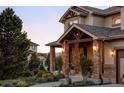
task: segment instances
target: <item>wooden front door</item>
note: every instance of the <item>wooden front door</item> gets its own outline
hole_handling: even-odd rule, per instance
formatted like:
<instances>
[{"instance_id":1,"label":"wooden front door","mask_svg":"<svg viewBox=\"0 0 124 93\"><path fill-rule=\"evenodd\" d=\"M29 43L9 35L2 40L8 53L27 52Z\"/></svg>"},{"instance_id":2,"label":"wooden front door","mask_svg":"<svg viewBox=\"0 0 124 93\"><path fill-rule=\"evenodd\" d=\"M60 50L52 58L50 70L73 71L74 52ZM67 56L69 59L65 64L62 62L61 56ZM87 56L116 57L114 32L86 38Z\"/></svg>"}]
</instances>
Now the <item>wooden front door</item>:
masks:
<instances>
[{"instance_id":1,"label":"wooden front door","mask_svg":"<svg viewBox=\"0 0 124 93\"><path fill-rule=\"evenodd\" d=\"M124 48L123 50L121 49L122 50L117 50L117 83L124 83Z\"/></svg>"}]
</instances>

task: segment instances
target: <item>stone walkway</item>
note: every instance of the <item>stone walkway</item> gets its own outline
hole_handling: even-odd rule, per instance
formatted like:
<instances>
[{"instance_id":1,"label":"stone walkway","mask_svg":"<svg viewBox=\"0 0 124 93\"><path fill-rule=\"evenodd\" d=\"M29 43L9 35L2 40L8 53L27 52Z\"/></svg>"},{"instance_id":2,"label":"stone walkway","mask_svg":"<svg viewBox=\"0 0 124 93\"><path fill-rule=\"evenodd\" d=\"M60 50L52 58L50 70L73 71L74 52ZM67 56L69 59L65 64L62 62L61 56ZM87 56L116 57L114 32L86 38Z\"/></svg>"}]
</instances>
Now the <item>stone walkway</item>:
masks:
<instances>
[{"instance_id":1,"label":"stone walkway","mask_svg":"<svg viewBox=\"0 0 124 93\"><path fill-rule=\"evenodd\" d=\"M56 82L52 82L39 84L31 86L32 87L55 87L59 86L62 82L66 82L66 80L64 79L59 80L61 81ZM74 75L76 76L71 76L72 81L81 81L82 80L82 76L80 75Z\"/></svg>"},{"instance_id":2,"label":"stone walkway","mask_svg":"<svg viewBox=\"0 0 124 93\"><path fill-rule=\"evenodd\" d=\"M124 84L108 84L104 85L100 85L94 86L92 87L124 87Z\"/></svg>"},{"instance_id":3,"label":"stone walkway","mask_svg":"<svg viewBox=\"0 0 124 93\"><path fill-rule=\"evenodd\" d=\"M49 83L39 84L31 86L32 87L56 87L60 85L62 83L60 82L51 82ZM90 86L88 87L124 87L124 85L120 84L105 84L107 85L102 85Z\"/></svg>"},{"instance_id":4,"label":"stone walkway","mask_svg":"<svg viewBox=\"0 0 124 93\"><path fill-rule=\"evenodd\" d=\"M47 83L37 84L30 87L55 87L59 86L63 81L63 83L67 81L64 79L59 80L61 81L53 82L49 82ZM107 84L103 85L99 85L89 86L92 87L124 87L124 84ZM72 81L81 81L82 80L82 76L80 75L74 75L76 76L71 76Z\"/></svg>"},{"instance_id":5,"label":"stone walkway","mask_svg":"<svg viewBox=\"0 0 124 93\"><path fill-rule=\"evenodd\" d=\"M51 82L47 83L39 84L31 86L32 87L56 87L60 85L62 83L60 82Z\"/></svg>"}]
</instances>

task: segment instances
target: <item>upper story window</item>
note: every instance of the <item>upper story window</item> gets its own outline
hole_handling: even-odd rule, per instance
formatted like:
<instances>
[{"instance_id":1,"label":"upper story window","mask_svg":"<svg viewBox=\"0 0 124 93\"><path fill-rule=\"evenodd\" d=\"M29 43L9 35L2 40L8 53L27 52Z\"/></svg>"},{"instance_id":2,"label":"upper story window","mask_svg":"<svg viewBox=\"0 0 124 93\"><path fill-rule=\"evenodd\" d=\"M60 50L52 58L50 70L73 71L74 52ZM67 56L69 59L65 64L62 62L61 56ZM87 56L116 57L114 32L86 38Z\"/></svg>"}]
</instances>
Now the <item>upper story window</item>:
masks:
<instances>
[{"instance_id":1,"label":"upper story window","mask_svg":"<svg viewBox=\"0 0 124 93\"><path fill-rule=\"evenodd\" d=\"M78 23L78 20L72 20L74 21L70 21L69 24L71 25L75 23Z\"/></svg>"},{"instance_id":2,"label":"upper story window","mask_svg":"<svg viewBox=\"0 0 124 93\"><path fill-rule=\"evenodd\" d=\"M32 49L35 50L36 50L36 47L33 45Z\"/></svg>"},{"instance_id":3,"label":"upper story window","mask_svg":"<svg viewBox=\"0 0 124 93\"><path fill-rule=\"evenodd\" d=\"M112 26L119 26L121 23L121 17L119 16L114 16L112 19Z\"/></svg>"}]
</instances>

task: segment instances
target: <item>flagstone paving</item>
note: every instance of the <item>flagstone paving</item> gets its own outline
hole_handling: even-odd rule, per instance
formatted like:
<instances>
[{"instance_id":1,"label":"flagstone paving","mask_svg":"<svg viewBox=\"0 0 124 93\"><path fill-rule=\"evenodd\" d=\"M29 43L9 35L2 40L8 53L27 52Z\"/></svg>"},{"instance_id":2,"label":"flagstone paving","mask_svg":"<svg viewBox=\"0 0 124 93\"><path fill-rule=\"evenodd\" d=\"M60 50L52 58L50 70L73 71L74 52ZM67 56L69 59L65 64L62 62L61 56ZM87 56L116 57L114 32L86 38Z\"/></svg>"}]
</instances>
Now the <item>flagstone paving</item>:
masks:
<instances>
[{"instance_id":1,"label":"flagstone paving","mask_svg":"<svg viewBox=\"0 0 124 93\"><path fill-rule=\"evenodd\" d=\"M92 86L95 87L124 87L124 84L104 84L106 85L102 85Z\"/></svg>"},{"instance_id":2,"label":"flagstone paving","mask_svg":"<svg viewBox=\"0 0 124 93\"><path fill-rule=\"evenodd\" d=\"M56 87L60 85L62 83L60 82L51 82L47 83L39 84L31 86L32 87Z\"/></svg>"}]
</instances>

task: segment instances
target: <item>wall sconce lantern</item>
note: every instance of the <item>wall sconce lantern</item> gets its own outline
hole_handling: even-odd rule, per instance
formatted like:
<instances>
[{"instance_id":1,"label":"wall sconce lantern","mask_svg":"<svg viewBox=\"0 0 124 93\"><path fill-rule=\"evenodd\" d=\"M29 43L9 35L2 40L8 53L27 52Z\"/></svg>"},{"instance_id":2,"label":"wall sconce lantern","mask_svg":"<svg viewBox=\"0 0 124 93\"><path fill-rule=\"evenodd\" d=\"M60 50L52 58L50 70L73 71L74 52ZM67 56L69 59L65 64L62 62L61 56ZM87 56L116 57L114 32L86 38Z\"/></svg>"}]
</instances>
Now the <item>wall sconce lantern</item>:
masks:
<instances>
[{"instance_id":1,"label":"wall sconce lantern","mask_svg":"<svg viewBox=\"0 0 124 93\"><path fill-rule=\"evenodd\" d=\"M110 55L113 56L115 55L115 52L113 48L110 52Z\"/></svg>"},{"instance_id":2,"label":"wall sconce lantern","mask_svg":"<svg viewBox=\"0 0 124 93\"><path fill-rule=\"evenodd\" d=\"M93 45L93 51L95 51L96 53L97 49L97 45Z\"/></svg>"}]
</instances>

